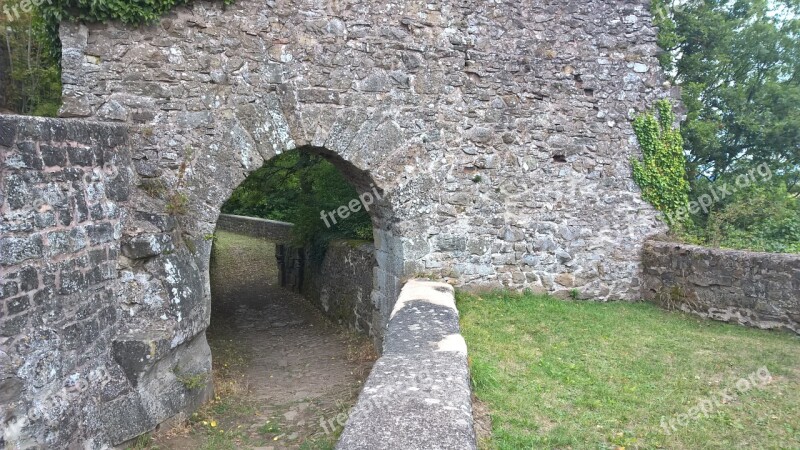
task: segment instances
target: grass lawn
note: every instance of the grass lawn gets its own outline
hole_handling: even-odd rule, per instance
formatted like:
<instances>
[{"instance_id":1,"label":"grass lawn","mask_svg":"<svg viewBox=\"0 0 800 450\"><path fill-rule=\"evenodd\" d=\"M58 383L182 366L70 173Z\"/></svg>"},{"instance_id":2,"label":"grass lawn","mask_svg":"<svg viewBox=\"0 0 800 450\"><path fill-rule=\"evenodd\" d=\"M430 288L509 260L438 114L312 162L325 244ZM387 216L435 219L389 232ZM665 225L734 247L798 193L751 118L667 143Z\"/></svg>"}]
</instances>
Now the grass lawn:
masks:
<instances>
[{"instance_id":1,"label":"grass lawn","mask_svg":"<svg viewBox=\"0 0 800 450\"><path fill-rule=\"evenodd\" d=\"M492 423L492 437L481 442L481 448L512 449L570 448L575 449L637 448L702 449L800 449L800 337L789 333L759 330L707 320L680 313L668 312L646 303L601 303L566 301L540 296L499 293L475 295L457 294L463 333L468 345L475 395L489 407Z\"/></svg>"}]
</instances>

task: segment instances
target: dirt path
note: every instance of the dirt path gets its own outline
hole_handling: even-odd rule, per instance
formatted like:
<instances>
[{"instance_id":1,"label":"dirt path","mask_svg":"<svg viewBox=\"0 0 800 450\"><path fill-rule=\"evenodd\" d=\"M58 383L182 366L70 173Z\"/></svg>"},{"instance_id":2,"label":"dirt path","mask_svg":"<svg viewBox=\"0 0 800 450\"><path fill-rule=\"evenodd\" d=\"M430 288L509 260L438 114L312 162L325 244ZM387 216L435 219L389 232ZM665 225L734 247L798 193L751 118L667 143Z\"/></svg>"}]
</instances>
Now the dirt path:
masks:
<instances>
[{"instance_id":1,"label":"dirt path","mask_svg":"<svg viewBox=\"0 0 800 450\"><path fill-rule=\"evenodd\" d=\"M157 435L149 448L178 449L331 449L341 428L336 421L345 417L370 369L375 353L368 340L345 331L329 322L301 297L278 286L273 242L221 232L217 235L212 266L212 323L208 334L214 360L216 399L183 426Z\"/></svg>"}]
</instances>

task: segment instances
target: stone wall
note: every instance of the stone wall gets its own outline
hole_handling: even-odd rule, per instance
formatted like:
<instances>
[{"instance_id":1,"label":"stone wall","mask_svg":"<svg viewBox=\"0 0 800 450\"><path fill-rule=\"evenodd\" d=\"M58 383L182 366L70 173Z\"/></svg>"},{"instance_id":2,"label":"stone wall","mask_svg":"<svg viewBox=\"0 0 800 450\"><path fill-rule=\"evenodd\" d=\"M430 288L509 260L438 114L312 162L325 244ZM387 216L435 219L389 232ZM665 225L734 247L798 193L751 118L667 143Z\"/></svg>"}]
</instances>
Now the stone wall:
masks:
<instances>
[{"instance_id":1,"label":"stone wall","mask_svg":"<svg viewBox=\"0 0 800 450\"><path fill-rule=\"evenodd\" d=\"M473 450L477 448L472 414L471 393L466 344L461 335L452 285L422 280L409 280L403 288L388 325L382 355L375 364L359 396L357 404L351 410L344 430L336 448L340 450L385 449L425 450L431 449L452 450Z\"/></svg>"},{"instance_id":2,"label":"stone wall","mask_svg":"<svg viewBox=\"0 0 800 450\"><path fill-rule=\"evenodd\" d=\"M2 152L2 294L0 368L4 442L17 446L100 448L125 441L198 404L211 388L189 390L179 382L182 376L207 374L211 363L204 332L210 320L209 256L220 208L246 176L278 153L297 148L328 158L360 192L381 197L372 206L375 254L370 301L379 313L371 328L386 330L403 278L422 274L447 279L460 286L494 286L564 293L574 288L593 298L637 299L641 294L641 252L644 237L664 229L632 181L629 158L638 154L629 120L666 92L660 86L655 38L646 0L581 0L490 3L476 0L395 3L239 0L231 7L203 0L181 7L149 26L61 24L65 117L85 117L87 121L0 117L0 148Z\"/></svg>"},{"instance_id":3,"label":"stone wall","mask_svg":"<svg viewBox=\"0 0 800 450\"><path fill-rule=\"evenodd\" d=\"M6 442L12 446L35 436L45 445L90 438L103 427L104 397L123 387L125 378L119 367L108 357L118 318L114 291L117 287L116 264L121 234L121 205L128 200L129 154L124 127L111 125L84 126L79 122L0 116L0 163L2 167L2 186L0 190L0 357L0 422ZM112 391L96 397L85 395L85 389L94 384Z\"/></svg>"},{"instance_id":4,"label":"stone wall","mask_svg":"<svg viewBox=\"0 0 800 450\"><path fill-rule=\"evenodd\" d=\"M372 242L342 240L330 242L322 258L314 256L310 249L306 251L306 267L302 292L304 296L322 310L331 319L343 325L372 337L377 343L382 341L385 329L379 327L383 322L382 318L392 311L382 312L371 302L370 294L373 288L373 272L376 265L374 246Z\"/></svg>"},{"instance_id":5,"label":"stone wall","mask_svg":"<svg viewBox=\"0 0 800 450\"><path fill-rule=\"evenodd\" d=\"M291 231L293 224L289 223L258 218L225 214L220 214L216 224L218 229L246 235L260 237L279 242L291 242Z\"/></svg>"},{"instance_id":6,"label":"stone wall","mask_svg":"<svg viewBox=\"0 0 800 450\"><path fill-rule=\"evenodd\" d=\"M328 155L362 193L376 185L383 199L374 208L378 269L373 300L390 311L402 277L422 274L448 279L459 285L484 285L562 293L578 288L585 296L600 299L633 299L640 298L641 248L644 237L664 229L632 181L629 157L639 154L629 121L658 97L665 95L656 57L658 50L646 0L558 0L510 1L378 2L293 0L281 2L240 0L224 9L219 2L195 1L148 27L63 24L64 115L140 124L135 163L139 175L175 182L180 161L188 160L193 169L185 174L191 193L195 232L210 234L219 206L246 175L277 153L297 147Z\"/></svg>"},{"instance_id":7,"label":"stone wall","mask_svg":"<svg viewBox=\"0 0 800 450\"><path fill-rule=\"evenodd\" d=\"M648 299L708 318L762 328L784 328L800 334L800 255L763 253L717 249L653 240L648 240L645 245L643 253L645 294Z\"/></svg>"},{"instance_id":8,"label":"stone wall","mask_svg":"<svg viewBox=\"0 0 800 450\"><path fill-rule=\"evenodd\" d=\"M126 126L0 115L0 165L3 171L0 192L0 377L0 443L16 448L61 448L68 443L83 443L90 449L131 438L185 408L191 407L199 396L189 396L171 373L175 352L151 335L144 341L126 338L126 318L134 313L135 299L123 297L125 279L119 273L124 223L129 219L127 207L131 199L133 171ZM203 335L184 344L195 357L208 353ZM208 371L209 360L200 358L181 365L188 371ZM159 357L160 369L139 358L147 355Z\"/></svg>"}]
</instances>

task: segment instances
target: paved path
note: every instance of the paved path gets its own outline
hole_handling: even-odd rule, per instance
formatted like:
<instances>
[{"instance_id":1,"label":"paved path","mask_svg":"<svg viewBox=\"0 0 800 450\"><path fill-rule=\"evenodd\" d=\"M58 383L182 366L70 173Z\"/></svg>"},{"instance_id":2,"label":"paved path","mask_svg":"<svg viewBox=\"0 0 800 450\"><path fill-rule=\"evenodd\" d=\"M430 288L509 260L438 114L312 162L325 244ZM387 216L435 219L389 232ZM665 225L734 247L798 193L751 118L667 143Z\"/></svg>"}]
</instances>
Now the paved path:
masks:
<instances>
[{"instance_id":1,"label":"paved path","mask_svg":"<svg viewBox=\"0 0 800 450\"><path fill-rule=\"evenodd\" d=\"M251 447L280 449L307 448L329 448L336 435L327 433L338 414L346 413L354 403L358 392L370 369L374 352L367 340L355 336L330 323L299 295L283 289L278 285L273 242L223 232L218 234L211 271L212 297L212 324L208 334L216 367L230 356L219 352L243 352L246 362L230 376L240 384L243 400L255 404L249 421L231 420L227 427L243 430ZM175 448L188 448L199 442L186 442ZM187 438L199 433L194 430Z\"/></svg>"}]
</instances>

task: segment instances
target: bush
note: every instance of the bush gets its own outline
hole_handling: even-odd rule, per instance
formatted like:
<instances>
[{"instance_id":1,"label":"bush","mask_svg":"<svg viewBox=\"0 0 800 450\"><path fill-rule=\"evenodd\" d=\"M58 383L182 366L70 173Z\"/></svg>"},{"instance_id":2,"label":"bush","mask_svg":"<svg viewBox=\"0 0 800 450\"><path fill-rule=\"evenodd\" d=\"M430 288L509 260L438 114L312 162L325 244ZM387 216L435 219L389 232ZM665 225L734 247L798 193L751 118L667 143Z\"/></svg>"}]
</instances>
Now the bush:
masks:
<instances>
[{"instance_id":1,"label":"bush","mask_svg":"<svg viewBox=\"0 0 800 450\"><path fill-rule=\"evenodd\" d=\"M690 242L726 248L773 252L800 252L800 201L787 191L785 183L778 181L753 185L735 192L731 196L720 201L706 214L701 212L692 216L691 226L683 236ZM707 191L730 181L726 178L721 178L714 181L700 184L700 190Z\"/></svg>"}]
</instances>

